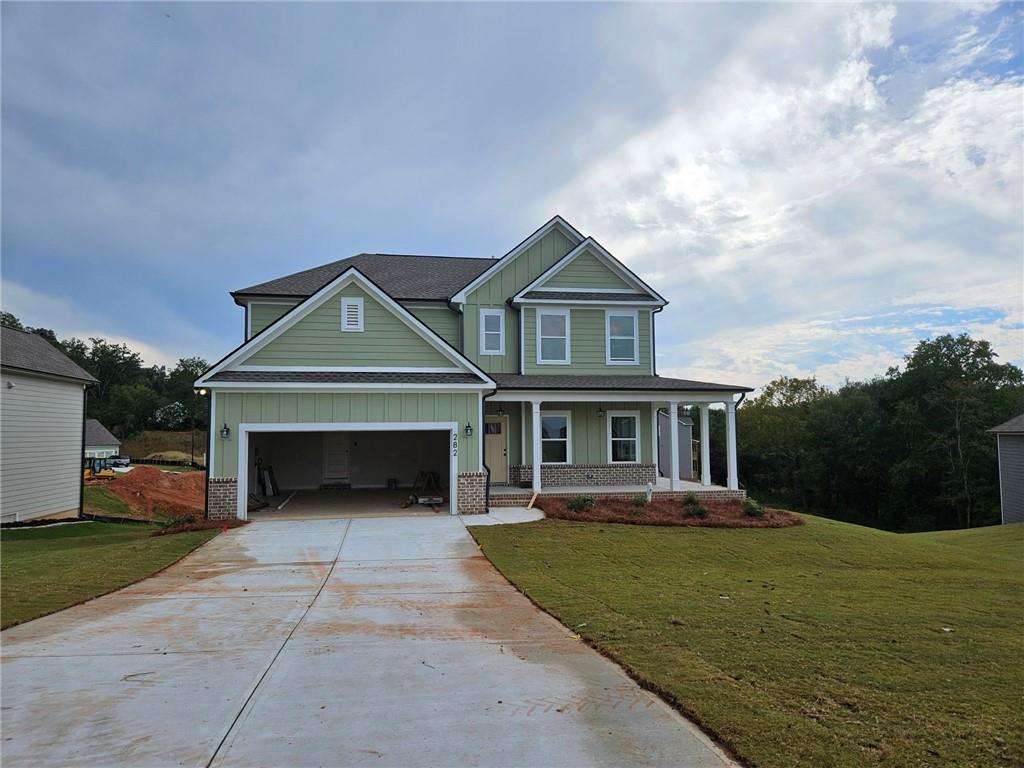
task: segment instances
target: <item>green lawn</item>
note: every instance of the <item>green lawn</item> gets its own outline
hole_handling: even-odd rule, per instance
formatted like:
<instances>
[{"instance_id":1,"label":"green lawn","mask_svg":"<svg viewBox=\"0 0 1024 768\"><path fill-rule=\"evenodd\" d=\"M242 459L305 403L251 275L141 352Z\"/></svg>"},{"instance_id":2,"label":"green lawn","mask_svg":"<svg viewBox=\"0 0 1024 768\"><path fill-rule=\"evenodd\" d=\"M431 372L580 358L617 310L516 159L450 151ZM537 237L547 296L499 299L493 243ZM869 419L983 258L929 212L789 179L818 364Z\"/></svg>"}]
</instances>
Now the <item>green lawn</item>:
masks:
<instances>
[{"instance_id":1,"label":"green lawn","mask_svg":"<svg viewBox=\"0 0 1024 768\"><path fill-rule=\"evenodd\" d=\"M155 537L151 537L153 526L91 522L42 528L5 529L0 534L0 624L5 628L70 606L117 589L139 580L169 565L214 536L218 531L210 530Z\"/></svg>"},{"instance_id":2,"label":"green lawn","mask_svg":"<svg viewBox=\"0 0 1024 768\"><path fill-rule=\"evenodd\" d=\"M551 521L470 529L487 555L526 594L696 720L752 766L1024 766L1024 734L1021 713L1024 672L1024 525L927 534L900 535L808 516L806 526L775 530L668 528Z\"/></svg>"},{"instance_id":3,"label":"green lawn","mask_svg":"<svg viewBox=\"0 0 1024 768\"><path fill-rule=\"evenodd\" d=\"M86 485L83 490L83 505L86 512L101 515L120 517L137 517L127 503L108 489L99 485Z\"/></svg>"}]
</instances>

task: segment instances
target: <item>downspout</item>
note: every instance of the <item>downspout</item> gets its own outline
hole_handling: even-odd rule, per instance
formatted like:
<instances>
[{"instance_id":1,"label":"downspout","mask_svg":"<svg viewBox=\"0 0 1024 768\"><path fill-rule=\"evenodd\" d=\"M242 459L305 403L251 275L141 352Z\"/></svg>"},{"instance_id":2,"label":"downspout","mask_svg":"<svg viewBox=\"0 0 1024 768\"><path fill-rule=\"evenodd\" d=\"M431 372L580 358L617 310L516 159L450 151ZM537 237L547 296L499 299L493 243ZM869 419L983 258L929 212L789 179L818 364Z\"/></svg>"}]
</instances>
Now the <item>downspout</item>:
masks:
<instances>
[{"instance_id":1,"label":"downspout","mask_svg":"<svg viewBox=\"0 0 1024 768\"><path fill-rule=\"evenodd\" d=\"M663 310L665 306L660 306L652 311L651 316L651 365L652 375L657 376L656 357L656 335L655 330L656 326L655 319L655 315Z\"/></svg>"},{"instance_id":2,"label":"downspout","mask_svg":"<svg viewBox=\"0 0 1024 768\"><path fill-rule=\"evenodd\" d=\"M465 354L464 343L464 313L459 304L453 304L450 300L446 303L450 309L458 314L459 319L458 323L459 333L459 340L458 349L460 353Z\"/></svg>"},{"instance_id":3,"label":"downspout","mask_svg":"<svg viewBox=\"0 0 1024 768\"><path fill-rule=\"evenodd\" d=\"M485 410L486 400L497 393L497 388L481 396L481 409L479 427L480 425L480 434L479 439L483 441L486 433L485 424L485 418L484 414ZM485 487L485 507L489 512L489 492L491 475L491 471L486 460L486 451L481 449L481 455L484 456L483 465L486 474Z\"/></svg>"},{"instance_id":4,"label":"downspout","mask_svg":"<svg viewBox=\"0 0 1024 768\"><path fill-rule=\"evenodd\" d=\"M88 397L88 390L91 384L85 384L83 387L83 406L81 436L81 448L79 466L79 476L80 480L78 512L78 518L81 519L84 512L84 470L83 466L84 462L86 445L86 428Z\"/></svg>"}]
</instances>

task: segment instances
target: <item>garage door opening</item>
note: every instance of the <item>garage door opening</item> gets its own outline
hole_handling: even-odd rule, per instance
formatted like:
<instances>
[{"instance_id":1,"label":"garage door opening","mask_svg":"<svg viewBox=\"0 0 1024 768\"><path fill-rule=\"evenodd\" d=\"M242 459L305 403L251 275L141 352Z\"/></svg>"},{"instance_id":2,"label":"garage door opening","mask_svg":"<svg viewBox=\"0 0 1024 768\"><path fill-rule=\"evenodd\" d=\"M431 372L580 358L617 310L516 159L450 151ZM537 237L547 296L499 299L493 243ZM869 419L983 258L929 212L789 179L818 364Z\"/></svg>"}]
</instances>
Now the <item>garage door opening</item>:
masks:
<instances>
[{"instance_id":1,"label":"garage door opening","mask_svg":"<svg viewBox=\"0 0 1024 768\"><path fill-rule=\"evenodd\" d=\"M245 457L245 468L238 477L248 491L248 499L239 499L239 516L255 519L270 517L331 517L368 514L449 513L456 509L452 499L456 457L453 450L452 429L397 429L388 425L351 425L350 429L324 428L328 425L303 425L304 430L267 430L268 425L253 424L241 432L240 450ZM421 494L441 496L441 503L428 506L407 503L416 486L424 489Z\"/></svg>"}]
</instances>

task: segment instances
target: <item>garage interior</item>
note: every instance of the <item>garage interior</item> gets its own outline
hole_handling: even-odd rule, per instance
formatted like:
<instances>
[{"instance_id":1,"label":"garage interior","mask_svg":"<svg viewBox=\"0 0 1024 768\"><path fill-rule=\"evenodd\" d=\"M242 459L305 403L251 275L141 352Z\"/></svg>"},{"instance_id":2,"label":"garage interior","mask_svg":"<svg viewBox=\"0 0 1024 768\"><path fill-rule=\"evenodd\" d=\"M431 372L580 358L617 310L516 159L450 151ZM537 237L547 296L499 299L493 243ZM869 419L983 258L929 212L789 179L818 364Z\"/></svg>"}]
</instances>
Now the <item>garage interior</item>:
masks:
<instances>
[{"instance_id":1,"label":"garage interior","mask_svg":"<svg viewBox=\"0 0 1024 768\"><path fill-rule=\"evenodd\" d=\"M249 434L248 455L249 514L251 518L286 517L324 517L366 514L448 513L450 508L448 433L441 431L325 431L321 432L253 432ZM434 506L414 505L403 509L418 479L423 480L425 473L431 473L444 502ZM434 495L434 491L426 489L425 494Z\"/></svg>"}]
</instances>

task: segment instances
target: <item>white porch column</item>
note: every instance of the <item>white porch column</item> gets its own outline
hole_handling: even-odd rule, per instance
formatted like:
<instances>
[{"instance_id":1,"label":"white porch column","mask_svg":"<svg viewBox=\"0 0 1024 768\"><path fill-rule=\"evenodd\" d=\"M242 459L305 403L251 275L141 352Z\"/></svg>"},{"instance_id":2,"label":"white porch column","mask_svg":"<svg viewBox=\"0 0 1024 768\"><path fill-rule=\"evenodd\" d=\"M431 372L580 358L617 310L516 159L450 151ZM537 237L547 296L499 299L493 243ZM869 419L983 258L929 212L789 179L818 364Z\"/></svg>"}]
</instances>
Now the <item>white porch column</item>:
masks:
<instances>
[{"instance_id":1,"label":"white porch column","mask_svg":"<svg viewBox=\"0 0 1024 768\"><path fill-rule=\"evenodd\" d=\"M705 486L711 486L710 459L709 420L709 404L703 403L699 405L700 413L700 450L701 484Z\"/></svg>"},{"instance_id":2,"label":"white porch column","mask_svg":"<svg viewBox=\"0 0 1024 768\"><path fill-rule=\"evenodd\" d=\"M676 491L681 489L679 456L678 401L669 401L668 406L669 414L670 436L670 484L671 490Z\"/></svg>"},{"instance_id":3,"label":"white porch column","mask_svg":"<svg viewBox=\"0 0 1024 768\"><path fill-rule=\"evenodd\" d=\"M737 461L736 420L736 403L731 399L725 402L727 417L727 472L728 478L727 482L729 490L738 490Z\"/></svg>"},{"instance_id":4,"label":"white porch column","mask_svg":"<svg viewBox=\"0 0 1024 768\"><path fill-rule=\"evenodd\" d=\"M542 456L541 445L541 401L531 401L532 417L532 488L534 492L541 492L541 470Z\"/></svg>"}]
</instances>

